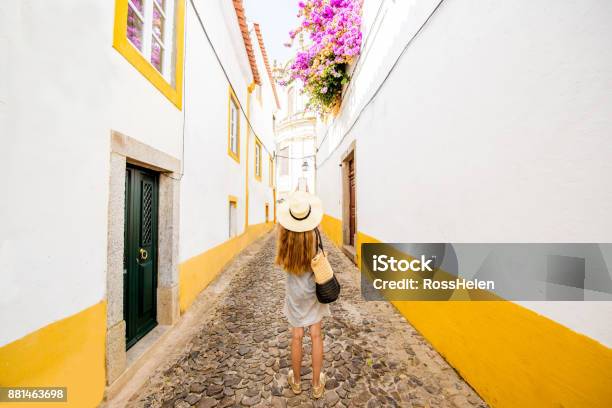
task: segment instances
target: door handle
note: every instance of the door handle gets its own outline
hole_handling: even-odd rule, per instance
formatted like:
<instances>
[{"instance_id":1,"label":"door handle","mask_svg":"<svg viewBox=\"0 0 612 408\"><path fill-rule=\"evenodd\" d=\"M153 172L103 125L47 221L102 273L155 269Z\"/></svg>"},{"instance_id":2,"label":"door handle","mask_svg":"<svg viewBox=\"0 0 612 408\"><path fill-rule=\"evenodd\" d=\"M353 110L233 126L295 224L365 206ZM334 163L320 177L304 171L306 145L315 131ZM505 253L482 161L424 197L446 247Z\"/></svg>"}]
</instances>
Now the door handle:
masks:
<instances>
[{"instance_id":1,"label":"door handle","mask_svg":"<svg viewBox=\"0 0 612 408\"><path fill-rule=\"evenodd\" d=\"M144 248L140 248L139 252L140 256L140 260L144 261L145 260L148 258L148 253Z\"/></svg>"}]
</instances>

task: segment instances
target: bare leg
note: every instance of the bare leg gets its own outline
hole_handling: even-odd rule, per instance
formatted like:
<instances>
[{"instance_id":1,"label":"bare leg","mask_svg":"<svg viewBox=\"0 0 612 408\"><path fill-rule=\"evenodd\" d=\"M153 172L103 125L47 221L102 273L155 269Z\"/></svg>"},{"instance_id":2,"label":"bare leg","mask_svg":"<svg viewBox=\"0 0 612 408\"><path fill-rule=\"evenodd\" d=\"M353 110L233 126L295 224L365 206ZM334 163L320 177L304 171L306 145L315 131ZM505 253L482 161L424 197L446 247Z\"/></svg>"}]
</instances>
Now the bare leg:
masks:
<instances>
[{"instance_id":1,"label":"bare leg","mask_svg":"<svg viewBox=\"0 0 612 408\"><path fill-rule=\"evenodd\" d=\"M314 387L319 385L320 374L322 366L323 356L323 342L321 334L321 322L311 325L309 330L312 343L312 368L313 372L312 383Z\"/></svg>"},{"instance_id":2,"label":"bare leg","mask_svg":"<svg viewBox=\"0 0 612 408\"><path fill-rule=\"evenodd\" d=\"M294 327L291 329L292 333L291 354L292 363L292 367L294 376L295 384L300 384L301 365L302 359L302 341L304 333L304 329L301 327Z\"/></svg>"}]
</instances>

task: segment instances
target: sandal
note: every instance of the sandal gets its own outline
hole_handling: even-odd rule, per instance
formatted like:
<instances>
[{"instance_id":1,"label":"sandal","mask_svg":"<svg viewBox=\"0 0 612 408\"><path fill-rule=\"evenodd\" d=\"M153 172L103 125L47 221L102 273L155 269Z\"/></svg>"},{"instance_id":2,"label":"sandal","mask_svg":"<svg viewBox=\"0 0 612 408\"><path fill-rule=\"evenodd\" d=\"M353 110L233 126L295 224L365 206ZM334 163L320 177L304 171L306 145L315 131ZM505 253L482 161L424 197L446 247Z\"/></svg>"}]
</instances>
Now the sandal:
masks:
<instances>
[{"instance_id":1,"label":"sandal","mask_svg":"<svg viewBox=\"0 0 612 408\"><path fill-rule=\"evenodd\" d=\"M312 396L314 399L318 399L323 396L325 389L326 378L325 374L321 371L319 378L320 381L318 386L312 386Z\"/></svg>"},{"instance_id":2,"label":"sandal","mask_svg":"<svg viewBox=\"0 0 612 408\"><path fill-rule=\"evenodd\" d=\"M294 394L298 395L302 392L301 388L301 384L299 383L296 384L294 381L295 381L294 377L293 370L289 370L287 380Z\"/></svg>"}]
</instances>

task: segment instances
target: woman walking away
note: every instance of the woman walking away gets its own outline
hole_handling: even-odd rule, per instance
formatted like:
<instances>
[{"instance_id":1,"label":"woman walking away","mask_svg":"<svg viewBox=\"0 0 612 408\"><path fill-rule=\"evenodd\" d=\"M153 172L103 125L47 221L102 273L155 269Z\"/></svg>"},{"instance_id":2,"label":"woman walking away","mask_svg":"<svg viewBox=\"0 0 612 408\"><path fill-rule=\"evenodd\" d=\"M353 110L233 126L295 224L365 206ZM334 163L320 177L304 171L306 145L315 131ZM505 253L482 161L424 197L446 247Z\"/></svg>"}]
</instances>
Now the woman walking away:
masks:
<instances>
[{"instance_id":1,"label":"woman walking away","mask_svg":"<svg viewBox=\"0 0 612 408\"><path fill-rule=\"evenodd\" d=\"M284 312L291 327L292 338L291 347L292 368L288 375L288 383L295 394L301 393L301 381L302 341L305 327L309 327L309 331L312 343L312 398L319 398L323 395L325 387L325 376L322 371L323 353L323 343L321 331L321 321L323 317L330 315L329 306L318 302L314 277L311 267L311 260L315 257L317 250L317 244L315 230L321 221L323 214L321 199L307 192L295 191L279 206L277 215L279 222L277 248L275 263L283 268L287 273Z\"/></svg>"}]
</instances>

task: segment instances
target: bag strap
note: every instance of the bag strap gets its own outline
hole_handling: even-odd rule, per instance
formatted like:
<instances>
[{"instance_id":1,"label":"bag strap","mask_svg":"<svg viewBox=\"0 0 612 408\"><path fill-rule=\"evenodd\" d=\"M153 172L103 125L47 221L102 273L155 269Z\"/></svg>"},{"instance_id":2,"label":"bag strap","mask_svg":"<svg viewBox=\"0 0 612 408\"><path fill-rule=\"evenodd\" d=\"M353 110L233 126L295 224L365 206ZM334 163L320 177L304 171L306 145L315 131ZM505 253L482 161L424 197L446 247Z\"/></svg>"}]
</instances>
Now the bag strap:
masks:
<instances>
[{"instance_id":1,"label":"bag strap","mask_svg":"<svg viewBox=\"0 0 612 408\"><path fill-rule=\"evenodd\" d=\"M315 228L315 232L317 241L317 247L321 249L321 253L322 251L324 254L324 250L320 233L318 229L319 228Z\"/></svg>"}]
</instances>

